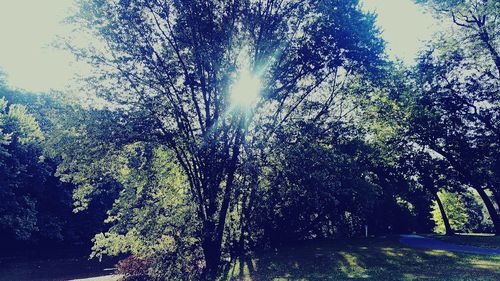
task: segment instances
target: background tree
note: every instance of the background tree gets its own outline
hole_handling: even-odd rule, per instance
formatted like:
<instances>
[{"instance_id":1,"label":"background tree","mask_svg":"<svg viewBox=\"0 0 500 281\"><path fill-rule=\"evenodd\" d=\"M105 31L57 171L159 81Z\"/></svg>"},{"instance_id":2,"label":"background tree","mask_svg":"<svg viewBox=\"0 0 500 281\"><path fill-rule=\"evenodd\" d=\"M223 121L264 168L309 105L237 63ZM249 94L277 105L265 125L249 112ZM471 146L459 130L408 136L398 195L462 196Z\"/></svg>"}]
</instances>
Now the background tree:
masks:
<instances>
[{"instance_id":1,"label":"background tree","mask_svg":"<svg viewBox=\"0 0 500 281\"><path fill-rule=\"evenodd\" d=\"M454 230L464 233L471 232L478 232L487 231L488 227L491 227L491 221L486 220L483 214L483 205L480 204L480 198L476 198L472 193L467 193L459 194L447 192L440 193L441 203L449 219L449 223ZM436 203L433 207L433 220L437 223L434 230L438 233L445 233L445 227L443 223L443 218L438 208L439 208Z\"/></svg>"},{"instance_id":2,"label":"background tree","mask_svg":"<svg viewBox=\"0 0 500 281\"><path fill-rule=\"evenodd\" d=\"M459 32L455 42L459 42L463 45L467 45L467 48L476 50L472 54L477 59L483 62L485 58L489 57L489 63L492 63L497 72L497 79L500 75L500 67L499 42L500 38L499 27L500 4L494 0L445 0L441 1L429 0L416 0L417 3L421 3L427 5L440 15L451 19L454 25L458 28ZM495 71L491 74L495 75Z\"/></svg>"},{"instance_id":3,"label":"background tree","mask_svg":"<svg viewBox=\"0 0 500 281\"><path fill-rule=\"evenodd\" d=\"M49 248L54 252L62 248L81 251L83 246L87 247L91 246L91 239L96 232L101 231L107 208L95 204L85 212L74 214L72 193L74 188L72 184L64 183L55 175L60 159L51 156L49 152L49 144L56 135L54 129L60 121L67 117L68 109L63 101L59 100L56 95L36 94L12 90L7 87L0 80L0 94L2 105L0 126L2 138L0 167L0 195L2 199L0 205L0 219L2 255L20 254L26 252L41 252ZM88 252L88 247L82 251Z\"/></svg>"},{"instance_id":4,"label":"background tree","mask_svg":"<svg viewBox=\"0 0 500 281\"><path fill-rule=\"evenodd\" d=\"M449 51L443 58L432 51L423 56L419 64L418 75L418 83L422 88L413 110L410 133L416 143L429 149L446 161L457 171L459 179L464 186L470 186L476 189L487 207L498 233L499 227L498 213L486 190L496 192L494 163L498 152L498 146L496 129L499 106L498 93L498 79L492 78L477 70L477 63L464 56L461 50Z\"/></svg>"},{"instance_id":5,"label":"background tree","mask_svg":"<svg viewBox=\"0 0 500 281\"><path fill-rule=\"evenodd\" d=\"M40 180L39 177L45 178L44 171L37 164L41 155L39 145L43 139L43 135L38 124L34 118L28 114L26 108L20 105L8 105L6 99L0 99L1 157L1 169L2 169L0 181L2 186L1 193L1 215L0 224L4 231L11 231L14 236L22 240L26 240L30 238L31 234L37 230L37 201L29 194L38 190L29 188Z\"/></svg>"},{"instance_id":6,"label":"background tree","mask_svg":"<svg viewBox=\"0 0 500 281\"><path fill-rule=\"evenodd\" d=\"M335 134L323 136L317 134L322 131L299 123L298 127L291 127L285 132L280 133L277 141L280 145L273 150L265 177L267 182L258 193L258 203L255 211L258 222L254 230L262 229L264 235L271 245L276 245L292 241L316 238L349 237L361 233L364 225L367 221L367 214L371 214L378 195L378 187L369 182L366 177L369 172L369 149L346 128L339 128L335 130Z\"/></svg>"}]
</instances>

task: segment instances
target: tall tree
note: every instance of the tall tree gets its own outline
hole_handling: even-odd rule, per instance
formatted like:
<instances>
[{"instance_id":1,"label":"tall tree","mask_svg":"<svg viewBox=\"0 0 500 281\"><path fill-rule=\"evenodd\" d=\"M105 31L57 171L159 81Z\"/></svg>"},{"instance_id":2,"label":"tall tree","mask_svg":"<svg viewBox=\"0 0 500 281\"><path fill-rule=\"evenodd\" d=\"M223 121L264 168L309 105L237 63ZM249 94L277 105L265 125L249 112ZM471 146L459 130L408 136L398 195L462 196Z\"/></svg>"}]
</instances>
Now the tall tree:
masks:
<instances>
[{"instance_id":1,"label":"tall tree","mask_svg":"<svg viewBox=\"0 0 500 281\"><path fill-rule=\"evenodd\" d=\"M328 120L328 112L343 81L374 70L380 61L383 45L374 26L374 17L361 13L357 0L229 1L215 0L109 1L83 1L80 17L75 19L102 42L103 49L77 50L77 54L87 57L100 71L101 75L93 81L93 87L112 109L123 113L122 123L134 123L135 135L148 141L163 144L173 150L189 181L189 193L196 206L196 213L202 225L201 238L206 266L206 278L214 278L220 262L222 242L237 170L247 155L242 153L242 145L256 137L261 142L273 137L277 128L296 118L314 119L318 122Z\"/></svg>"},{"instance_id":2,"label":"tall tree","mask_svg":"<svg viewBox=\"0 0 500 281\"><path fill-rule=\"evenodd\" d=\"M476 189L483 200L495 225L496 232L500 234L500 219L493 203L486 190L496 193L498 188L495 177L497 173L495 169L496 157L498 153L498 144L499 80L481 72L481 65L464 55L463 51L459 49L441 55L439 51L431 51L423 55L418 66L418 85L422 85L413 109L411 125L409 133L414 141L445 160L458 172L458 176L463 185L467 185Z\"/></svg>"},{"instance_id":3,"label":"tall tree","mask_svg":"<svg viewBox=\"0 0 500 281\"><path fill-rule=\"evenodd\" d=\"M461 34L459 39L462 44L466 44L478 51L475 55L479 58L486 53L490 58L496 68L497 74L497 78L500 77L500 59L499 50L500 36L499 32L500 16L500 3L495 0L416 0L417 3L421 3L429 5L433 10L450 18L455 26L459 28Z\"/></svg>"},{"instance_id":4,"label":"tall tree","mask_svg":"<svg viewBox=\"0 0 500 281\"><path fill-rule=\"evenodd\" d=\"M58 99L55 94L37 94L12 90L0 80L0 99L1 103L0 120L0 138L3 142L0 146L0 199L0 220L1 236L0 243L6 254L10 250L18 252L27 248L44 248L48 246L55 247L78 247L83 244L90 244L92 236L101 229L108 207L102 207L95 203L84 213L76 214L72 212L73 199L71 195L75 185L62 182L55 174L60 160L50 153L51 142L60 137L55 129L68 116L64 113L71 112L64 102Z\"/></svg>"},{"instance_id":5,"label":"tall tree","mask_svg":"<svg viewBox=\"0 0 500 281\"><path fill-rule=\"evenodd\" d=\"M38 124L32 115L28 114L26 107L19 105L9 105L3 96L0 100L0 182L1 187L0 192L0 197L1 201L0 208L0 227L5 232L14 234L15 237L21 240L26 240L30 238L31 234L37 231L37 201L31 194L37 190L30 187L36 184L37 181L43 181L43 178L47 176L42 166L37 165L38 159L41 155L40 150L40 142L43 138L43 135Z\"/></svg>"},{"instance_id":6,"label":"tall tree","mask_svg":"<svg viewBox=\"0 0 500 281\"><path fill-rule=\"evenodd\" d=\"M498 1L480 0L456 0L451 1L417 1L428 5L435 11L449 18L454 24L454 32L443 35L440 39L433 42L432 49L422 55L418 68L418 84L423 91L419 99L414 122L414 133L420 144L425 145L445 159L459 172L463 184L474 187L482 198L495 225L496 233L500 235L500 216L487 192L489 190L494 194L497 202L499 197L498 169L497 169L500 133L499 121L500 103L499 95L500 61L498 54L499 38L499 15L500 7Z\"/></svg>"}]
</instances>

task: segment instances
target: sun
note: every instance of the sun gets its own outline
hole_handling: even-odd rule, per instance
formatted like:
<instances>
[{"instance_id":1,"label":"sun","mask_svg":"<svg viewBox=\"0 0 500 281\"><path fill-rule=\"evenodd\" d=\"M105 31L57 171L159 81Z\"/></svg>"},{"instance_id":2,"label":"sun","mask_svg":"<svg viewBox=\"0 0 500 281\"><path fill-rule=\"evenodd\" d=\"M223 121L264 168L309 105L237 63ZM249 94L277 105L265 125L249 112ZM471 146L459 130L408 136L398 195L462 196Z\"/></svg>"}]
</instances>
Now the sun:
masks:
<instances>
[{"instance_id":1,"label":"sun","mask_svg":"<svg viewBox=\"0 0 500 281\"><path fill-rule=\"evenodd\" d=\"M251 109L256 104L260 97L261 86L261 82L259 78L248 71L241 71L237 79L230 88L230 100L231 104L237 107L244 109Z\"/></svg>"}]
</instances>

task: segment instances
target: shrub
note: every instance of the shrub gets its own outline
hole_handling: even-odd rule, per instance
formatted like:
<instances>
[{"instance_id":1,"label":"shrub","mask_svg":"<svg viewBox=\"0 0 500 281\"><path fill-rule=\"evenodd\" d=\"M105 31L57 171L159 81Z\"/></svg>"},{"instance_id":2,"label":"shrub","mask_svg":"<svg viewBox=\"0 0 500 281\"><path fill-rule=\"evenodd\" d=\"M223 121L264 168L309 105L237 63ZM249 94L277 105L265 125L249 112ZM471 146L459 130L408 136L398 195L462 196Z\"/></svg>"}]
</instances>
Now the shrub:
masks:
<instances>
[{"instance_id":1,"label":"shrub","mask_svg":"<svg viewBox=\"0 0 500 281\"><path fill-rule=\"evenodd\" d=\"M148 258L141 258L137 256L132 255L120 261L117 266L117 273L123 276L122 281L142 281L151 280L148 274L149 267L151 266L152 261Z\"/></svg>"}]
</instances>

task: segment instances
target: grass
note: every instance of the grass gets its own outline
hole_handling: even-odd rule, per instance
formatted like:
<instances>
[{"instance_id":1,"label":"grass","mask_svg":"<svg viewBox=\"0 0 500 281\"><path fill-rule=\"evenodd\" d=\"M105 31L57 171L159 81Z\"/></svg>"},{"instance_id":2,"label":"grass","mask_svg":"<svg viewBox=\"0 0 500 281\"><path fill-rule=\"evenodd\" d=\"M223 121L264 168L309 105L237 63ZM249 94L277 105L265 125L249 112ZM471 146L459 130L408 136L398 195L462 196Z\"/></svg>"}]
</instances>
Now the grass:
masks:
<instances>
[{"instance_id":1,"label":"grass","mask_svg":"<svg viewBox=\"0 0 500 281\"><path fill-rule=\"evenodd\" d=\"M397 237L381 238L306 242L274 251L255 254L251 257L240 259L226 266L223 281L242 280L254 281L269 280L379 280L385 281L400 280L479 280L500 280L500 256L488 256L454 253L436 250L413 249L400 244ZM100 280L116 280L116 277L104 275L112 272L102 270L106 267L112 267L113 262L107 265L89 261L85 258L77 259L60 258L62 259L24 260L12 260L0 259L0 281L44 280L64 280L102 276ZM479 237L458 236L456 237L435 237L451 242L468 245L498 247L499 238L483 236Z\"/></svg>"},{"instance_id":2,"label":"grass","mask_svg":"<svg viewBox=\"0 0 500 281\"><path fill-rule=\"evenodd\" d=\"M433 234L431 234L426 236L446 242L455 244L472 246L488 248L495 249L500 249L500 236L496 236L489 234L457 234L453 236L448 236Z\"/></svg>"},{"instance_id":3,"label":"grass","mask_svg":"<svg viewBox=\"0 0 500 281\"><path fill-rule=\"evenodd\" d=\"M400 244L397 238L386 238L382 239L364 239L345 241L329 241L304 243L272 252L257 254L252 257L235 261L226 267L223 280L359 280L494 280L500 280L500 256L486 256L454 253L437 250L426 250L409 248Z\"/></svg>"}]
</instances>

